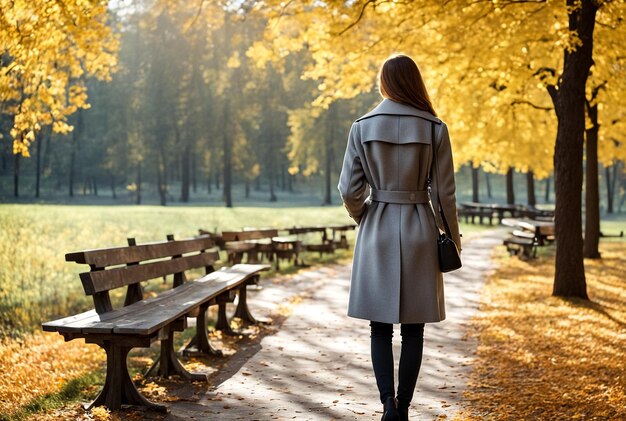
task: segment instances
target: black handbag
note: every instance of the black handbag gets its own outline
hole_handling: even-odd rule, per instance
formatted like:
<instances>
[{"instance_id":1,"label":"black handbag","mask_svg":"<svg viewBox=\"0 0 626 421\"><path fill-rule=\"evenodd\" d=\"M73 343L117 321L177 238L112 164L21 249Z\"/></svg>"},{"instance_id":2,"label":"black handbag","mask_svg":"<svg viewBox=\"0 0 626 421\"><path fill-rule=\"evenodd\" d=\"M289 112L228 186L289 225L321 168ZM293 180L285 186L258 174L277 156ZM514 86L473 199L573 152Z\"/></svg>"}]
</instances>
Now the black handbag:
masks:
<instances>
[{"instance_id":1,"label":"black handbag","mask_svg":"<svg viewBox=\"0 0 626 421\"><path fill-rule=\"evenodd\" d=\"M453 240L448 237L446 233L441 233L437 241L438 247L438 254L440 271L444 273L456 270L462 267L462 264L458 250Z\"/></svg>"},{"instance_id":2,"label":"black handbag","mask_svg":"<svg viewBox=\"0 0 626 421\"><path fill-rule=\"evenodd\" d=\"M440 271L444 273L456 270L462 267L462 263L460 257L458 249L454 241L447 235L450 231L443 211L439 213L443 223L443 229L439 226L437 215L431 197L430 206L434 215L436 224L439 232L439 236L437 240L438 256ZM431 185L433 178L432 174L433 166L438 182L439 176L437 162L434 146L435 138L435 125L433 122L432 127L431 149L432 157L432 162L428 179L428 186L429 194L431 191ZM439 195L439 188L437 188L437 199L438 209L440 204Z\"/></svg>"}]
</instances>

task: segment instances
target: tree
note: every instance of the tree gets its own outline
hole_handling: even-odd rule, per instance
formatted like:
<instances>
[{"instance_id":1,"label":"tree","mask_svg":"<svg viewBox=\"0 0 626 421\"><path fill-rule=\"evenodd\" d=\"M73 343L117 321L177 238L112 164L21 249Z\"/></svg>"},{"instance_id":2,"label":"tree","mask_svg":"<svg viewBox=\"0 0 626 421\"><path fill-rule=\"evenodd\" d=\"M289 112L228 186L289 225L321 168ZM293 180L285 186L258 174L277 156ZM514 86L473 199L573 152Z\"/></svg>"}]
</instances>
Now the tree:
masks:
<instances>
[{"instance_id":1,"label":"tree","mask_svg":"<svg viewBox=\"0 0 626 421\"><path fill-rule=\"evenodd\" d=\"M556 212L557 257L553 295L587 297L582 251L581 205L585 86L592 60L594 26L598 9L614 25L623 27L624 2L594 1L590 0L557 2L504 0L500 1L394 2L364 0L352 2L331 2L323 5L313 1L293 3L271 2L275 7L266 30L265 44L256 46L255 53L262 60L281 60L288 52L309 49L314 62L303 76L320 81L320 94L315 104L325 106L337 98L351 98L361 92L369 91L378 64L394 49L403 49L417 59L435 102L435 106L449 121L457 166L474 160L489 171L505 172L510 166L522 171L530 170L541 179L550 173L553 156L557 199ZM556 143L552 139L555 116L557 125ZM487 32L494 43L484 43L484 36Z\"/></svg>"},{"instance_id":2,"label":"tree","mask_svg":"<svg viewBox=\"0 0 626 421\"><path fill-rule=\"evenodd\" d=\"M80 108L88 108L84 75L108 81L117 63L118 39L108 24L107 1L97 0L84 1L74 0L51 3L45 0L0 0L0 44L2 48L0 59L0 113L11 115L13 119L11 133L14 153L29 156L29 147L43 126L51 125L56 133L68 133L72 128L67 122L67 117Z\"/></svg>"}]
</instances>

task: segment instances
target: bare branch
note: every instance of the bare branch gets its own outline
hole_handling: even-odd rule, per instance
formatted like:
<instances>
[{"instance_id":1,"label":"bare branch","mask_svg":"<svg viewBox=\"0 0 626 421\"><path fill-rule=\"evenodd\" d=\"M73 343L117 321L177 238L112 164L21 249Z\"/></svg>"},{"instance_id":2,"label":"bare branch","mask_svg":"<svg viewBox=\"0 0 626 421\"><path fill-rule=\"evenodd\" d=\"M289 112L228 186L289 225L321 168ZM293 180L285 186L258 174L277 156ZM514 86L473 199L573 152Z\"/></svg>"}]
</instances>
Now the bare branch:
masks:
<instances>
[{"instance_id":1,"label":"bare branch","mask_svg":"<svg viewBox=\"0 0 626 421\"><path fill-rule=\"evenodd\" d=\"M553 110L553 107L546 107L537 105L527 100L515 100L510 103L510 105L522 105L520 104L532 106L530 107L540 110L549 111Z\"/></svg>"},{"instance_id":2,"label":"bare branch","mask_svg":"<svg viewBox=\"0 0 626 421\"><path fill-rule=\"evenodd\" d=\"M358 16L356 20L351 23L345 28L340 32L339 31L338 36L340 36L346 32L359 23L363 16L365 12L365 10L369 4L375 3L375 0L367 0L362 6L362 7Z\"/></svg>"}]
</instances>

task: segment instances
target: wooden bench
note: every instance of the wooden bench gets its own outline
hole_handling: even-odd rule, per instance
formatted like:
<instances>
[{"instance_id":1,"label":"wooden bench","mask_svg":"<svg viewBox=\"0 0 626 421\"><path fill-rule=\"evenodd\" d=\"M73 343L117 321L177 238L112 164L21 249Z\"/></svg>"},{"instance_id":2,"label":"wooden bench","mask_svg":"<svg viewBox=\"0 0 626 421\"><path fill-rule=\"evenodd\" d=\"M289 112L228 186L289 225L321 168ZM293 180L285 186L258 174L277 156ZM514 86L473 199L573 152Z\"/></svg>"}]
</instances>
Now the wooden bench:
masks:
<instances>
[{"instance_id":1,"label":"wooden bench","mask_svg":"<svg viewBox=\"0 0 626 421\"><path fill-rule=\"evenodd\" d=\"M510 254L517 254L520 258L525 259L536 258L537 247L549 245L554 241L554 223L547 221L541 221L524 218L523 219L513 218L504 218L501 224L514 228L510 237L506 238L503 242Z\"/></svg>"},{"instance_id":2,"label":"wooden bench","mask_svg":"<svg viewBox=\"0 0 626 421\"><path fill-rule=\"evenodd\" d=\"M545 220L549 218L554 218L554 211L550 210L546 210L537 208L533 206L517 205L518 207L517 212L517 216L520 217L534 219L541 218Z\"/></svg>"},{"instance_id":3,"label":"wooden bench","mask_svg":"<svg viewBox=\"0 0 626 421\"><path fill-rule=\"evenodd\" d=\"M526 235L520 235L520 231L515 230L510 237L503 240L503 244L507 247L507 251L512 255L517 255L523 259L530 259L536 257L536 249L537 245L531 233L531 239Z\"/></svg>"},{"instance_id":4,"label":"wooden bench","mask_svg":"<svg viewBox=\"0 0 626 421\"><path fill-rule=\"evenodd\" d=\"M278 229L252 229L248 228L240 231L222 231L221 238L223 242L223 248L227 253L229 263L241 263L245 254L249 263L256 263L262 260L263 254L272 262L274 255L274 250L271 238L278 237Z\"/></svg>"},{"instance_id":5,"label":"wooden bench","mask_svg":"<svg viewBox=\"0 0 626 421\"><path fill-rule=\"evenodd\" d=\"M257 263L261 261L263 256L267 256L268 260L275 262L276 270L280 270L280 259L293 260L295 265L298 265L298 259L301 248L301 241L294 238L284 237L278 236L279 230L275 229L264 229L246 228L240 231L222 231L221 236L224 245L224 249L227 253L229 262L234 263L240 263L245 255L247 258L246 263Z\"/></svg>"},{"instance_id":6,"label":"wooden bench","mask_svg":"<svg viewBox=\"0 0 626 421\"><path fill-rule=\"evenodd\" d=\"M339 248L348 249L349 245L347 239L347 234L346 236L347 231L356 229L356 224L348 224L346 225L333 225L329 226L332 232L332 240L335 246L335 248ZM337 234L339 234L339 239L335 239Z\"/></svg>"},{"instance_id":7,"label":"wooden bench","mask_svg":"<svg viewBox=\"0 0 626 421\"><path fill-rule=\"evenodd\" d=\"M95 309L77 315L41 324L44 331L61 333L67 341L83 337L87 343L95 343L104 349L107 355L106 379L102 390L90 407L104 405L112 410L119 409L122 404L140 405L164 412L166 407L149 401L137 390L130 377L127 365L127 355L133 347L148 347L157 339L161 344L158 374L165 377L176 374L192 380L207 380L205 375L188 372L179 361L174 350L174 332L185 330L187 317L197 317L195 344L200 351L215 352L208 341L206 313L210 305L219 305L217 328L230 328L226 315L226 302L232 302L239 292L239 301L235 315L247 322L255 322L247 307L246 285L257 282L261 271L269 269L267 265L237 265L215 271L213 265L220 259L217 251L213 249L213 241L207 236L177 241L168 235L168 241L139 245L129 238L129 246L67 253L65 260L91 266L91 271L79 274L85 293L93 297ZM153 297L144 299L142 283L173 274L173 288L159 293ZM126 287L126 293L123 307L113 309L110 291ZM208 274L194 281L187 281L185 271L201 268Z\"/></svg>"},{"instance_id":8,"label":"wooden bench","mask_svg":"<svg viewBox=\"0 0 626 421\"><path fill-rule=\"evenodd\" d=\"M333 241L327 237L327 227L323 226L310 226L308 227L293 227L288 229L287 232L291 235L295 235L299 238L303 235L318 233L321 233L321 241L318 243L303 243L302 246L303 251L312 252L318 252L321 256L325 253L334 253L335 249L335 245Z\"/></svg>"},{"instance_id":9,"label":"wooden bench","mask_svg":"<svg viewBox=\"0 0 626 421\"><path fill-rule=\"evenodd\" d=\"M483 218L487 218L489 225L493 225L493 211L489 209L473 208L466 205L459 205L458 210L457 210L459 218L465 217L465 223L475 223L475 218L478 217L479 219L479 224L483 225Z\"/></svg>"}]
</instances>

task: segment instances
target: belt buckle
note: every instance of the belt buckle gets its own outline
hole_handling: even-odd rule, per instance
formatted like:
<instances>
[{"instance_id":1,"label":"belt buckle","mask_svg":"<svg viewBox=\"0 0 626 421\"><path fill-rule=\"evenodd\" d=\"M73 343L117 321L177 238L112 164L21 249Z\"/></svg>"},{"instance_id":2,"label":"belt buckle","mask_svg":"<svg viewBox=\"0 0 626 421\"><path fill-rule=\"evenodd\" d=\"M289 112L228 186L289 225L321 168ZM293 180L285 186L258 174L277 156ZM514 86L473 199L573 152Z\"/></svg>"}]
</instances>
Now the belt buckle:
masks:
<instances>
[{"instance_id":1,"label":"belt buckle","mask_svg":"<svg viewBox=\"0 0 626 421\"><path fill-rule=\"evenodd\" d=\"M416 199L416 195L415 193L411 193L409 197L411 201L415 201Z\"/></svg>"}]
</instances>

